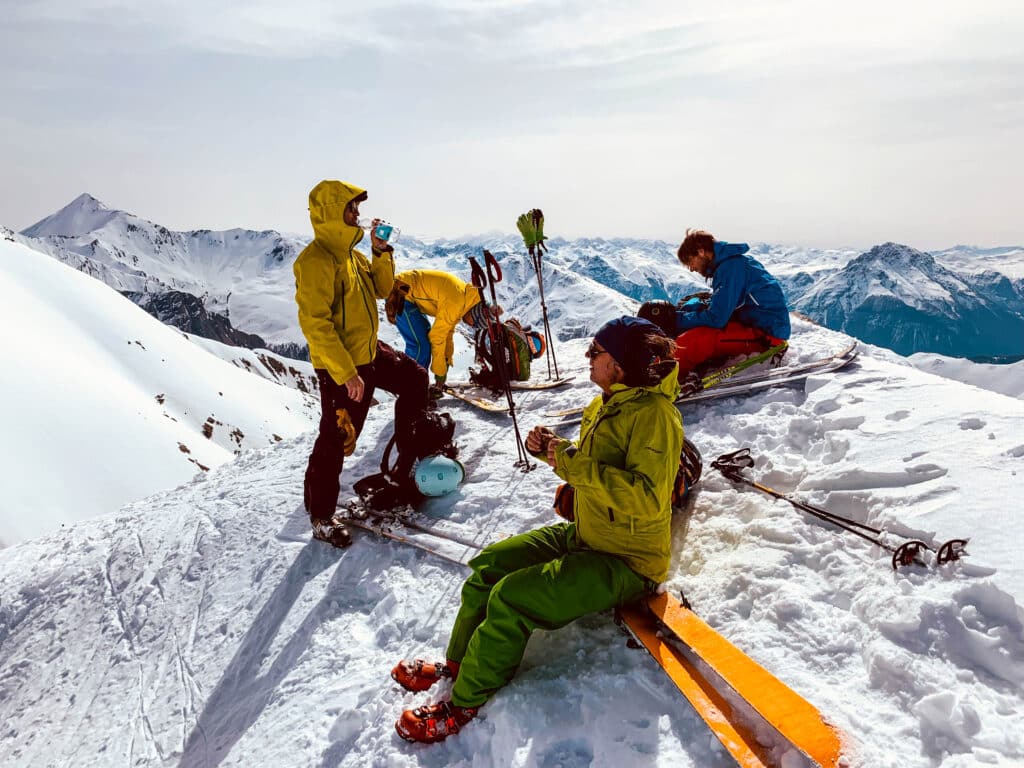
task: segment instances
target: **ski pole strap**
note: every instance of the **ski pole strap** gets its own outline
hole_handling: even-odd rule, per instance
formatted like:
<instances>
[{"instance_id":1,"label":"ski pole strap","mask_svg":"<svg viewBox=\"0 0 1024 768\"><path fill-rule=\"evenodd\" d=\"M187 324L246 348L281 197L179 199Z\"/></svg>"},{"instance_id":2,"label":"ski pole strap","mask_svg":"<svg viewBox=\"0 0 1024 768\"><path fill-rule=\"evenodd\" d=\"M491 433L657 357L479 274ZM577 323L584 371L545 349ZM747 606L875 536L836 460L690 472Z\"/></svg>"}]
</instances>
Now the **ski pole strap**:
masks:
<instances>
[{"instance_id":1,"label":"ski pole strap","mask_svg":"<svg viewBox=\"0 0 1024 768\"><path fill-rule=\"evenodd\" d=\"M485 249L483 252L487 269L487 276L491 284L503 281L502 280L502 272L499 264L491 252Z\"/></svg>"},{"instance_id":2,"label":"ski pole strap","mask_svg":"<svg viewBox=\"0 0 1024 768\"><path fill-rule=\"evenodd\" d=\"M712 468L716 469L729 479L742 480L741 474L743 470L754 466L755 461L751 455L749 448L743 448L736 451L724 454L720 456L712 462Z\"/></svg>"},{"instance_id":3,"label":"ski pole strap","mask_svg":"<svg viewBox=\"0 0 1024 768\"><path fill-rule=\"evenodd\" d=\"M469 258L471 267L471 281L474 286L481 290L481 298L483 298L482 289L487 286L487 275L476 259L472 256Z\"/></svg>"}]
</instances>

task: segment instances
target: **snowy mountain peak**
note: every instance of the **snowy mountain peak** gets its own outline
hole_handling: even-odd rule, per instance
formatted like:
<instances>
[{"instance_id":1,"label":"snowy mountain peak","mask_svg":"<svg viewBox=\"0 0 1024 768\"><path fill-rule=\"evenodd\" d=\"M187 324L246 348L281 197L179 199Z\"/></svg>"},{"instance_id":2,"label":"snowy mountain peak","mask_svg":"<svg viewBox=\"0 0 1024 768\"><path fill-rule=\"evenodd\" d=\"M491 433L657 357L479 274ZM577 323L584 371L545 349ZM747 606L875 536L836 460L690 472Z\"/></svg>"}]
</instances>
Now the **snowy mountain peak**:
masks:
<instances>
[{"instance_id":1,"label":"snowy mountain peak","mask_svg":"<svg viewBox=\"0 0 1024 768\"><path fill-rule=\"evenodd\" d=\"M817 281L798 301L798 308L832 328L837 328L866 341L883 344L901 354L923 351L972 357L1018 354L1018 340L1024 332L1024 320L1019 314L1013 288L1004 280L971 281L939 264L933 256L904 245L887 242L855 257L843 268Z\"/></svg>"},{"instance_id":2,"label":"snowy mountain peak","mask_svg":"<svg viewBox=\"0 0 1024 768\"><path fill-rule=\"evenodd\" d=\"M46 217L23 231L23 235L31 237L44 237L49 235L62 236L72 236L84 234L102 228L112 219L123 212L112 209L88 193L83 193L52 215Z\"/></svg>"},{"instance_id":3,"label":"snowy mountain peak","mask_svg":"<svg viewBox=\"0 0 1024 768\"><path fill-rule=\"evenodd\" d=\"M866 266L881 266L893 271L904 271L908 268L921 270L930 272L936 270L948 271L937 264L933 256L908 246L893 242L887 242L873 247L868 251L851 260L848 267L852 269L862 268Z\"/></svg>"}]
</instances>

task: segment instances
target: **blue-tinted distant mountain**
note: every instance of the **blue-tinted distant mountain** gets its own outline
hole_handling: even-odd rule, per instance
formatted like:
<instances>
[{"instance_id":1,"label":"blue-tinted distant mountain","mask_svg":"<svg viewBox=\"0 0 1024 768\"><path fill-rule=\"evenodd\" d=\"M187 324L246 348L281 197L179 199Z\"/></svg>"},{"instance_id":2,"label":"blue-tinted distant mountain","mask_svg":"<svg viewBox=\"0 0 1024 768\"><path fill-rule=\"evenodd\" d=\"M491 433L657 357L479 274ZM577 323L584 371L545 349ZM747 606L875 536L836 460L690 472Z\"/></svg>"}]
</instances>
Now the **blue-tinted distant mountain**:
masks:
<instances>
[{"instance_id":1,"label":"blue-tinted distant mountain","mask_svg":"<svg viewBox=\"0 0 1024 768\"><path fill-rule=\"evenodd\" d=\"M846 332L868 342L889 348L903 355L925 352L964 357L1015 355L1024 353L1024 292L1006 276L993 272L966 274L952 271L938 264L934 256L903 245L887 243L875 247L852 260L842 269L815 282L796 303L797 308L828 327Z\"/></svg>"}]
</instances>

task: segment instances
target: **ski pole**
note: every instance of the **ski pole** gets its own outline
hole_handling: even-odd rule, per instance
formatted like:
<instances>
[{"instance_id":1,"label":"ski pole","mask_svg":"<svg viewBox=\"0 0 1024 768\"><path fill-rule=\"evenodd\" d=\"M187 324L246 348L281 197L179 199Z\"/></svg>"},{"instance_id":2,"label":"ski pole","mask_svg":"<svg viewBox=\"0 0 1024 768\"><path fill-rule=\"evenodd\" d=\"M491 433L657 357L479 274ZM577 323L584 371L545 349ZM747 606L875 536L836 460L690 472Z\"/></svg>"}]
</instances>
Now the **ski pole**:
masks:
<instances>
[{"instance_id":1,"label":"ski pole","mask_svg":"<svg viewBox=\"0 0 1024 768\"><path fill-rule=\"evenodd\" d=\"M548 316L545 298L543 279L542 254L547 249L542 240L535 246L529 246L528 250L538 283L545 337L546 358L548 379L552 379L552 366L554 370L554 378L559 378L559 374ZM535 228L543 219L543 212L539 209L534 209L529 213Z\"/></svg>"},{"instance_id":2,"label":"ski pole","mask_svg":"<svg viewBox=\"0 0 1024 768\"><path fill-rule=\"evenodd\" d=\"M535 468L522 445L522 440L515 411L515 404L511 389L510 376L505 360L506 346L503 336L504 332L499 318L493 314L492 307L497 306L496 298L495 283L501 281L502 277L500 266L490 252L486 248L483 252L487 269L486 273L474 257L470 257L472 282L480 293L481 302L485 310L487 335L490 342L493 360L507 400L509 413L513 423L518 459L513 465L525 472ZM484 286L489 287L492 301L489 305L484 295Z\"/></svg>"},{"instance_id":3,"label":"ski pole","mask_svg":"<svg viewBox=\"0 0 1024 768\"><path fill-rule=\"evenodd\" d=\"M895 549L881 541L884 530L836 514L786 495L769 487L742 476L742 470L754 466L754 460L748 447L720 456L712 463L712 467L718 470L729 480L748 485L777 499L783 500L800 510L860 537L892 553L892 569L915 563L925 565L921 557L922 550L934 551L932 547L920 540L907 540ZM946 542L938 548L937 560L939 564L958 559L966 554L967 539L955 539Z\"/></svg>"}]
</instances>

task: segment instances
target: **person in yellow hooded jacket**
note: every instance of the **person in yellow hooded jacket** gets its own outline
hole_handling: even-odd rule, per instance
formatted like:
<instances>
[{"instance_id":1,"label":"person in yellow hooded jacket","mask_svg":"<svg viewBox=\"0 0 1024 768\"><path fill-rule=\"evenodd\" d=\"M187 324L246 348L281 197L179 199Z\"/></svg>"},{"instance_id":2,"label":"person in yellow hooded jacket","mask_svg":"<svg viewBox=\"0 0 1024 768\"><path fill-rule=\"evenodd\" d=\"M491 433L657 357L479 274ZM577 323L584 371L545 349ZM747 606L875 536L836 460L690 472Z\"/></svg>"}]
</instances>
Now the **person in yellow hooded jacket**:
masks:
<instances>
[{"instance_id":1,"label":"person in yellow hooded jacket","mask_svg":"<svg viewBox=\"0 0 1024 768\"><path fill-rule=\"evenodd\" d=\"M393 247L371 232L372 259L355 249L365 235L358 223L360 203L368 198L367 191L342 181L326 180L317 184L309 194L309 211L315 239L299 254L294 264L299 323L309 347L310 357L320 385L321 411L319 430L304 477L304 502L311 519L314 536L343 547L352 541L346 527L334 519L344 458L353 452L376 387L396 394L395 429L398 463L395 475L400 479L411 472L413 463L409 426L427 408L427 372L413 360L378 340L378 313L376 301L387 297L394 283Z\"/></svg>"},{"instance_id":2,"label":"person in yellow hooded jacket","mask_svg":"<svg viewBox=\"0 0 1024 768\"><path fill-rule=\"evenodd\" d=\"M405 352L424 367L428 367L436 379L431 391L432 397L440 397L454 354L454 334L459 321L473 327L482 327L486 322L479 289L447 272L423 269L406 271L395 275L394 286L386 302L386 311L389 322L396 325L406 344ZM427 317L435 318L432 326Z\"/></svg>"},{"instance_id":3,"label":"person in yellow hooded jacket","mask_svg":"<svg viewBox=\"0 0 1024 768\"><path fill-rule=\"evenodd\" d=\"M582 616L639 599L667 577L670 563L672 496L683 443L682 420L673 402L679 390L673 343L656 325L636 317L621 317L602 325L588 351L591 379L603 392L585 410L578 442L561 439L545 426L532 429L526 440L528 451L545 459L568 485L557 495L556 510L569 521L518 535L486 547L469 564L473 571L462 588L462 600L443 663L418 659L399 662L391 677L408 690L424 691L441 678L454 679L450 697L431 705L404 711L395 726L400 736L409 741L437 742L455 733L476 716L478 708L513 677L534 629L555 630Z\"/></svg>"}]
</instances>

